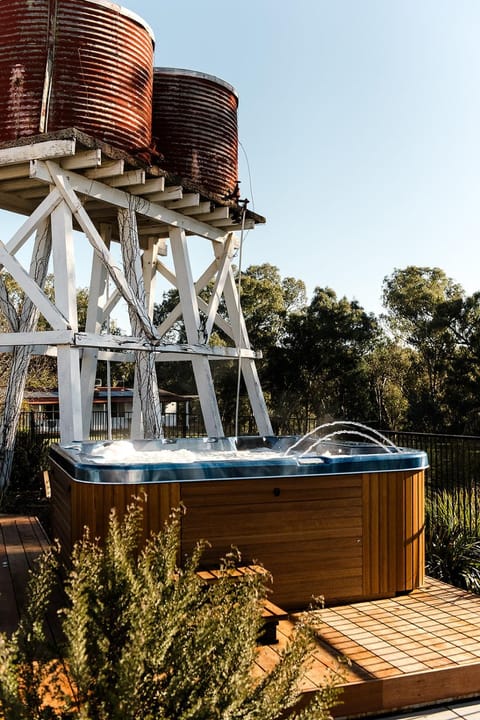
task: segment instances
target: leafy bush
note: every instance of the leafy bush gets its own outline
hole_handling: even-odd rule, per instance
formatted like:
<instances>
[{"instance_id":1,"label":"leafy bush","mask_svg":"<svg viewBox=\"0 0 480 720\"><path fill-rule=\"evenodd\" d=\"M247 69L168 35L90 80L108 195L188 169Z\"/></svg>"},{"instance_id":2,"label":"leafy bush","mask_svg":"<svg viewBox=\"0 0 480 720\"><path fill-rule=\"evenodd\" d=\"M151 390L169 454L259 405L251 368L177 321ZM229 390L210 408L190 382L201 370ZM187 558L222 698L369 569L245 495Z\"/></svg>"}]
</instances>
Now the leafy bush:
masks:
<instances>
[{"instance_id":1,"label":"leafy bush","mask_svg":"<svg viewBox=\"0 0 480 720\"><path fill-rule=\"evenodd\" d=\"M38 437L29 432L23 431L17 433L15 444L11 475L7 490L0 497L0 505L4 511L14 511L25 506L41 497L43 485L42 471L48 468L48 462L49 444L44 438Z\"/></svg>"},{"instance_id":2,"label":"leafy bush","mask_svg":"<svg viewBox=\"0 0 480 720\"><path fill-rule=\"evenodd\" d=\"M44 720L53 718L87 720L271 720L287 718L326 720L338 693L330 682L304 710L298 710L299 681L312 638L308 625L301 622L293 639L270 674L260 678L253 673L257 638L261 625L260 599L265 595L264 578L254 575L232 583L227 571L236 565L237 557L226 558L222 578L209 587L196 575L204 544L199 543L192 555L179 566L180 536L180 511L174 512L164 531L152 537L140 552L138 544L142 505L134 502L121 524L113 512L104 548L87 534L74 548L65 586L68 601L61 612L65 646L48 651L42 622L47 609L47 597L56 573L56 553L52 550L43 558L31 582L27 613L11 640L0 635L0 709L7 720Z\"/></svg>"},{"instance_id":3,"label":"leafy bush","mask_svg":"<svg viewBox=\"0 0 480 720\"><path fill-rule=\"evenodd\" d=\"M475 519L479 517L476 508L477 500L473 492L459 491L454 495L445 491L434 493L427 503L426 524L426 570L428 574L450 584L475 592L480 593L480 532Z\"/></svg>"}]
</instances>

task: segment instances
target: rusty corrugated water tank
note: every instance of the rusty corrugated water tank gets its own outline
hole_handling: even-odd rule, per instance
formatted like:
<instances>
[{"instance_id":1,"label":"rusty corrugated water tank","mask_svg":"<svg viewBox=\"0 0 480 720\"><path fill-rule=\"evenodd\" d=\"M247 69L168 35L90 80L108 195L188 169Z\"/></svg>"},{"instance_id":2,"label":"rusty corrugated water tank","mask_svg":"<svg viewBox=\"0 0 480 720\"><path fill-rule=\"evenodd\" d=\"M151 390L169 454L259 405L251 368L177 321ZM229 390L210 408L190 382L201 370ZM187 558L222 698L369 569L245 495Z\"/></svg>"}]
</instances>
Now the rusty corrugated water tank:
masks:
<instances>
[{"instance_id":1,"label":"rusty corrugated water tank","mask_svg":"<svg viewBox=\"0 0 480 720\"><path fill-rule=\"evenodd\" d=\"M130 151L151 146L151 126L154 38L151 30L143 20L126 9L106 0L0 0L0 142L10 142L22 137L57 131L73 127L122 149Z\"/></svg>"},{"instance_id":2,"label":"rusty corrugated water tank","mask_svg":"<svg viewBox=\"0 0 480 720\"><path fill-rule=\"evenodd\" d=\"M238 98L235 89L227 83L217 78L200 72L170 68L154 68L153 93L153 137L159 151L164 157L160 164L166 170L181 181L186 181L198 190L222 197L227 197L235 192L238 178L238 141L237 118Z\"/></svg>"}]
</instances>

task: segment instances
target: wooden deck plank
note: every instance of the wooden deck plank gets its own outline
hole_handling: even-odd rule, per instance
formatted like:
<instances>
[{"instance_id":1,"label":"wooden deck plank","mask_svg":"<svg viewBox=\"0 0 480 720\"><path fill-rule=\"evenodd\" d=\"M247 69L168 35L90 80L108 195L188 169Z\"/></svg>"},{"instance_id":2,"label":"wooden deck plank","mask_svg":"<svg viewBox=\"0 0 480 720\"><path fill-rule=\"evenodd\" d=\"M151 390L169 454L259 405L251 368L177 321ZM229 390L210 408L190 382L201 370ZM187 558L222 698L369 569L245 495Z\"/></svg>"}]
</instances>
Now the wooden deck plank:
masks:
<instances>
[{"instance_id":1,"label":"wooden deck plank","mask_svg":"<svg viewBox=\"0 0 480 720\"><path fill-rule=\"evenodd\" d=\"M3 523L0 522L0 618L1 630L10 633L15 629L18 623L18 611L11 569L9 562L7 540L5 536Z\"/></svg>"},{"instance_id":2,"label":"wooden deck plank","mask_svg":"<svg viewBox=\"0 0 480 720\"><path fill-rule=\"evenodd\" d=\"M36 558L48 545L48 540L40 524L36 518L12 516L0 516L0 629L9 633L13 632L18 623L19 613L25 600L25 594L29 571L33 569Z\"/></svg>"}]
</instances>

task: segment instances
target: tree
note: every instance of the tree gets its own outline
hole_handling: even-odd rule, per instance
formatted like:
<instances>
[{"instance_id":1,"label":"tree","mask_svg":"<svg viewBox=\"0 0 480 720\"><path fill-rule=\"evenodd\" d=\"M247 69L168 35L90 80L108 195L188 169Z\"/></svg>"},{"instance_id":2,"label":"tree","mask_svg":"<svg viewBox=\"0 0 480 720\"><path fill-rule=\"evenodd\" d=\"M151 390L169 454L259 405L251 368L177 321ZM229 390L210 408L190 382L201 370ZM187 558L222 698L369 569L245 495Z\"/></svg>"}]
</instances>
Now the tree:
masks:
<instances>
[{"instance_id":1,"label":"tree","mask_svg":"<svg viewBox=\"0 0 480 720\"><path fill-rule=\"evenodd\" d=\"M380 428L395 430L402 429L407 421L410 407L411 389L416 386L415 355L413 350L401 345L391 338L385 337L373 349L367 359L368 370L375 396L378 424Z\"/></svg>"},{"instance_id":2,"label":"tree","mask_svg":"<svg viewBox=\"0 0 480 720\"><path fill-rule=\"evenodd\" d=\"M316 288L309 306L304 311L290 314L285 326L285 334L280 346L270 353L270 361L268 371L268 382L275 414L281 416L285 412L302 412L306 420L312 414L321 419L334 417L338 419L364 420L372 414L373 407L365 360L375 344L379 335L378 325L373 315L366 313L356 301L349 301L344 297L339 299L331 288ZM287 403L283 408L278 402L279 398Z\"/></svg>"},{"instance_id":3,"label":"tree","mask_svg":"<svg viewBox=\"0 0 480 720\"><path fill-rule=\"evenodd\" d=\"M446 410L445 423L452 432L479 434L480 430L480 292L472 295L444 303L440 308L438 313L443 323L449 326L456 342L455 350L450 359L450 370L445 381L444 397Z\"/></svg>"},{"instance_id":4,"label":"tree","mask_svg":"<svg viewBox=\"0 0 480 720\"><path fill-rule=\"evenodd\" d=\"M266 359L271 349L280 343L289 315L304 308L306 304L306 292L304 282L291 277L281 278L278 268L270 264L250 265L241 275L239 286L241 304L251 345L256 350L262 352ZM232 418L234 413L238 364L231 361L222 361L212 364L212 374L214 379L220 411L224 417ZM159 370L162 386L173 391L187 394L196 392L191 370L187 363L160 363ZM180 301L177 289L171 289L163 295L162 303L155 305L154 322L158 327L174 311ZM186 343L186 335L182 319L179 314L172 326L165 336L165 340L172 343ZM217 328L212 334L210 344L234 346L236 341ZM258 362L259 375L264 379L267 365L267 360ZM212 282L199 294L207 302L213 286ZM221 317L228 318L225 303L221 301L218 312Z\"/></svg>"},{"instance_id":5,"label":"tree","mask_svg":"<svg viewBox=\"0 0 480 720\"><path fill-rule=\"evenodd\" d=\"M249 266L241 276L240 288L242 308L251 344L254 349L265 353L272 347L278 344L281 339L288 316L291 312L303 309L306 304L306 294L304 282L287 276L282 280L278 268L268 263Z\"/></svg>"},{"instance_id":6,"label":"tree","mask_svg":"<svg viewBox=\"0 0 480 720\"><path fill-rule=\"evenodd\" d=\"M125 720L279 720L288 718L326 720L337 693L329 682L304 710L296 710L303 665L310 648L311 632L306 622L300 622L296 634L269 675L259 679L253 674L257 638L261 624L261 602L265 589L262 578L254 574L233 582L229 572L235 565L234 557L225 559L224 572L213 585L206 585L196 574L204 545L200 542L181 568L177 564L180 553L180 512L175 512L163 532L152 537L141 552L137 551L142 508L139 503L132 505L121 524L113 512L104 547L86 535L73 551L71 568L66 581L67 604L63 612L63 629L66 640L62 662L56 663L46 653L42 629L47 607L46 598L54 576L52 557L47 555L34 577L27 614L11 641L0 635L0 710L6 718L41 720L59 716L66 719Z\"/></svg>"},{"instance_id":7,"label":"tree","mask_svg":"<svg viewBox=\"0 0 480 720\"><path fill-rule=\"evenodd\" d=\"M456 352L458 341L452 326L452 320L464 298L463 288L451 279L440 268L409 266L402 270L396 269L392 275L384 279L383 290L383 302L387 310L386 321L390 330L399 341L415 350L418 358L418 377L424 376L425 382L416 397L416 408L412 407L411 420L419 428L426 430L445 429L445 382L450 370L450 363Z\"/></svg>"}]
</instances>

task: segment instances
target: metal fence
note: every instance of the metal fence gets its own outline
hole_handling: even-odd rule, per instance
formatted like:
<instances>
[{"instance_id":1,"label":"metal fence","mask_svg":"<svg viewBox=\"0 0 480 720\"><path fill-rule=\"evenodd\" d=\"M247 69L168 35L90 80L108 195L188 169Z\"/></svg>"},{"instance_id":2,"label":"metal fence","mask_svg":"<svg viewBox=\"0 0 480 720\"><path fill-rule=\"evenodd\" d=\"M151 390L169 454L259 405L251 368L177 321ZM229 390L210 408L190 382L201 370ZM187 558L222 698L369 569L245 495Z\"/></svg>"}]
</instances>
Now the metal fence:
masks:
<instances>
[{"instance_id":1,"label":"metal fence","mask_svg":"<svg viewBox=\"0 0 480 720\"><path fill-rule=\"evenodd\" d=\"M450 516L463 522L464 527L476 534L480 529L480 436L445 435L408 432L385 432L384 434L398 446L424 450L428 455L429 467L426 473L426 496L428 508L433 516L436 512L440 503L446 506Z\"/></svg>"},{"instance_id":2,"label":"metal fence","mask_svg":"<svg viewBox=\"0 0 480 720\"><path fill-rule=\"evenodd\" d=\"M466 526L473 530L480 529L480 437L406 432L381 431L384 435L398 446L423 450L428 454L429 467L426 473L426 487L427 501L432 513L441 494L450 503L455 517L462 517ZM59 441L59 426L58 417L32 411L21 413L18 431L36 437L42 437L48 442ZM185 437L201 437L207 434L201 416L190 414L165 414L164 419L164 434L166 438ZM301 435L315 427L316 421L313 417L306 423L304 418L291 417L280 421L272 418L275 433ZM99 440L108 438L108 422L107 413L94 411L92 417L90 440ZM111 433L113 439L130 438L131 414L111 418ZM238 430L240 435L254 435L258 433L253 416L239 417ZM234 421L224 421L225 436L232 436L236 433Z\"/></svg>"}]
</instances>

